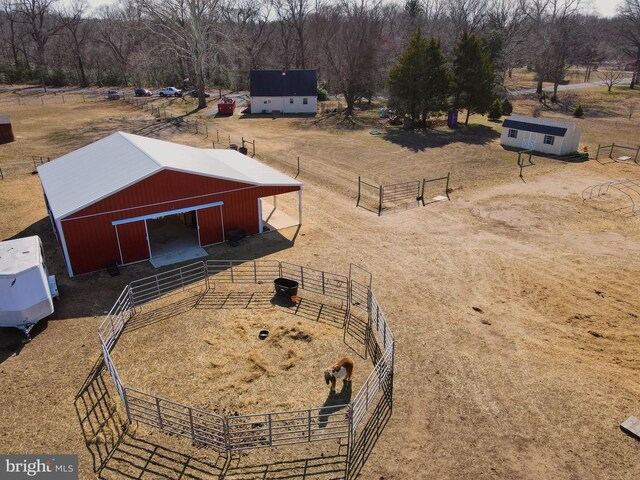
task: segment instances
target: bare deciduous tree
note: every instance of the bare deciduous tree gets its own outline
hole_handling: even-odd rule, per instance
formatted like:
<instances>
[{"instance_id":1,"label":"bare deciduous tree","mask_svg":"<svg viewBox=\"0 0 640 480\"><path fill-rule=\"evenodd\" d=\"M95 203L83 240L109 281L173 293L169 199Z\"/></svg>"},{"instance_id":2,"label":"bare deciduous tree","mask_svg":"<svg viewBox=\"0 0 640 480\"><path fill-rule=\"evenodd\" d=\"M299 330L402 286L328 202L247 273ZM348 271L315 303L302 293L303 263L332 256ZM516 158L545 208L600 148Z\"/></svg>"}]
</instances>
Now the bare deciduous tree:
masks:
<instances>
[{"instance_id":1,"label":"bare deciduous tree","mask_svg":"<svg viewBox=\"0 0 640 480\"><path fill-rule=\"evenodd\" d=\"M83 55L83 47L89 37L89 30L84 20L84 15L88 7L86 0L74 0L71 4L62 8L60 12L60 21L69 34L70 45L76 60L81 84L84 87L88 86L88 82L85 70Z\"/></svg>"},{"instance_id":2,"label":"bare deciduous tree","mask_svg":"<svg viewBox=\"0 0 640 480\"><path fill-rule=\"evenodd\" d=\"M617 67L616 68L605 70L599 70L597 73L598 77L608 88L608 92L611 92L612 87L622 82L622 81L626 76L625 72L621 68Z\"/></svg>"},{"instance_id":3,"label":"bare deciduous tree","mask_svg":"<svg viewBox=\"0 0 640 480\"><path fill-rule=\"evenodd\" d=\"M36 48L36 62L41 83L46 87L46 79L48 71L46 56L46 46L52 35L55 35L63 26L57 21L53 11L53 7L57 0L16 0L15 8L19 16L19 21L26 25L28 33L32 39Z\"/></svg>"},{"instance_id":4,"label":"bare deciduous tree","mask_svg":"<svg viewBox=\"0 0 640 480\"><path fill-rule=\"evenodd\" d=\"M624 23L620 33L626 41L625 52L628 56L634 60L635 66L632 80L629 88L634 89L638 82L640 82L640 0L624 0L618 7L618 14Z\"/></svg>"},{"instance_id":5,"label":"bare deciduous tree","mask_svg":"<svg viewBox=\"0 0 640 480\"><path fill-rule=\"evenodd\" d=\"M380 2L367 0L342 0L335 6L327 7L326 20L326 26L322 42L328 68L336 83L338 89L344 96L346 104L345 116L349 117L353 115L355 103L368 93L375 78L379 74L378 63L382 25Z\"/></svg>"},{"instance_id":6,"label":"bare deciduous tree","mask_svg":"<svg viewBox=\"0 0 640 480\"><path fill-rule=\"evenodd\" d=\"M215 63L219 54L216 41L220 39L219 21L220 17L219 0L141 0L141 6L149 17L148 25L156 36L162 39L162 46L167 54L173 53L179 57L187 63L190 75L194 76L196 89L198 93L198 109L205 108L207 104L205 95L206 73L211 65Z\"/></svg>"}]
</instances>

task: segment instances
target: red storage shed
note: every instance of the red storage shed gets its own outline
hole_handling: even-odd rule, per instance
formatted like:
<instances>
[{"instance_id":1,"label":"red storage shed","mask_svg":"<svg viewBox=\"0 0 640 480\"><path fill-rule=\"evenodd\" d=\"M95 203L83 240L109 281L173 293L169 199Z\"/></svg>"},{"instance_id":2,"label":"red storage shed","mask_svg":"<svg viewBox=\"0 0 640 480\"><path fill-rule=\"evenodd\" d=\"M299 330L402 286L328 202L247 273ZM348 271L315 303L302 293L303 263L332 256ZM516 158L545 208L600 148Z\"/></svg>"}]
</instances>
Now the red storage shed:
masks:
<instances>
[{"instance_id":1,"label":"red storage shed","mask_svg":"<svg viewBox=\"0 0 640 480\"><path fill-rule=\"evenodd\" d=\"M114 262L121 265L148 260L156 266L205 255L202 247L225 241L228 231L241 228L249 235L263 232L262 198L298 191L298 223L301 223L302 183L234 150L201 149L119 132L40 166L38 170L52 224L63 251L69 276L100 270Z\"/></svg>"}]
</instances>

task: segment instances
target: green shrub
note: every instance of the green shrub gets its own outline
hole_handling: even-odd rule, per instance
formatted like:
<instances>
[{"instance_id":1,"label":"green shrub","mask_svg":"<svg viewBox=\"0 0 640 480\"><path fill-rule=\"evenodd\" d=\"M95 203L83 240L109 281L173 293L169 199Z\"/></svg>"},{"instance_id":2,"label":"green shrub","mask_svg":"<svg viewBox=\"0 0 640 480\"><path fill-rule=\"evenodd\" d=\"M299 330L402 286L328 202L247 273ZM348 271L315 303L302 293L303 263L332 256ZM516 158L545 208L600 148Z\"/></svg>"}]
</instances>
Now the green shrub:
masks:
<instances>
[{"instance_id":1,"label":"green shrub","mask_svg":"<svg viewBox=\"0 0 640 480\"><path fill-rule=\"evenodd\" d=\"M513 110L513 106L509 99L505 98L502 103L502 111L503 115L507 116L512 114Z\"/></svg>"},{"instance_id":2,"label":"green shrub","mask_svg":"<svg viewBox=\"0 0 640 480\"><path fill-rule=\"evenodd\" d=\"M579 103L574 110L573 113L574 117L578 118L582 118L584 116L584 112L582 107Z\"/></svg>"},{"instance_id":3,"label":"green shrub","mask_svg":"<svg viewBox=\"0 0 640 480\"><path fill-rule=\"evenodd\" d=\"M318 83L317 88L317 100L320 101L327 101L329 98L328 92L326 86L326 84L322 83Z\"/></svg>"},{"instance_id":4,"label":"green shrub","mask_svg":"<svg viewBox=\"0 0 640 480\"><path fill-rule=\"evenodd\" d=\"M502 104L499 99L496 99L491 105L489 108L487 115L490 120L499 120L502 115Z\"/></svg>"}]
</instances>

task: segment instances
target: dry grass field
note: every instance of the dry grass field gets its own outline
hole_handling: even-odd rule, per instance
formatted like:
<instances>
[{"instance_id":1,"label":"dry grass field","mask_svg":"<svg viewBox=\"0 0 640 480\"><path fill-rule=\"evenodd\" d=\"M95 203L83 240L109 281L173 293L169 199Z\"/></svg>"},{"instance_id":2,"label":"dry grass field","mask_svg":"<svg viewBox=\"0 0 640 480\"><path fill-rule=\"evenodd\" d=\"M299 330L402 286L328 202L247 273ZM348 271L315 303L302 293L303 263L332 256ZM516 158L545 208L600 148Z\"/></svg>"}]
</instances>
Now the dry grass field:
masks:
<instances>
[{"instance_id":1,"label":"dry grass field","mask_svg":"<svg viewBox=\"0 0 640 480\"><path fill-rule=\"evenodd\" d=\"M378 480L484 478L636 479L640 474L640 443L620 432L618 425L630 415L640 416L640 288L640 218L612 212L623 200L582 202L584 188L616 178L640 178L640 166L629 162L595 161L573 163L538 157L519 180L515 154L499 147L499 124L474 115L469 128L412 133L379 124L374 109L360 113L360 128L341 129L333 117L255 117L211 118L212 108L198 114L231 139L254 138L261 159L287 173L294 173L295 158L300 156L304 196L304 224L292 243L292 230L248 239L235 249L225 245L209 249L211 258L237 259L274 258L345 274L351 261L367 267L374 274L374 289L397 339L393 415L378 439L360 478ZM212 451L140 425L122 436L122 410L113 393L103 394L102 377L90 377L99 353L96 328L126 282L155 272L148 263L125 268L115 279L102 272L68 279L51 232L37 176L26 175L0 180L0 239L35 233L42 236L51 268L58 276L61 295L54 316L40 327L32 342L21 348L6 346L0 351L0 443L2 451L78 453L81 478L95 478L94 467L105 464L100 478L220 478L223 463ZM12 116L17 142L0 147L0 165L35 155L59 155L119 129L206 147L211 140L152 118L147 112L115 101L86 105L2 106ZM183 370L193 366L194 383L174 372L178 389L170 395L214 395L215 386L251 373L251 356L259 353L242 340L242 325L256 327L264 320L253 311L242 312L236 321L219 318L220 312L198 311L188 320L201 327L175 342ZM251 453L233 459L223 478L340 478L340 468L324 468L343 461L344 450L334 443ZM582 143L593 155L598 143L639 144L640 119L626 119L625 103L640 93L616 88L611 96L603 88L570 92L585 108ZM451 172L451 201L378 216L355 205L357 177L388 183L438 176ZM156 350L147 353L155 375L168 377L175 364L163 361L166 339L154 346L155 327L177 339L182 316L134 331L118 348L137 338ZM292 377L289 385L277 384L282 402L321 401L327 390L323 380ZM238 330L225 348L237 356L238 371L232 373L206 341L217 334L212 318ZM343 352L338 344L320 343L303 355L301 346L289 340L313 370ZM527 99L515 101L515 113L529 114L538 104ZM121 368L151 384L133 361ZM313 327L288 317L286 322L317 336ZM230 378L218 378L206 365L219 365ZM542 110L543 117L570 118L560 111ZM114 413L110 421L101 423L102 408ZM198 342L196 353L187 353L185 344ZM249 396L252 386L244 381L238 380ZM381 137L368 134L373 128L383 131ZM188 107L176 101L175 113ZM358 372L354 381L362 382L365 372ZM215 382L200 391L197 384Z\"/></svg>"}]
</instances>

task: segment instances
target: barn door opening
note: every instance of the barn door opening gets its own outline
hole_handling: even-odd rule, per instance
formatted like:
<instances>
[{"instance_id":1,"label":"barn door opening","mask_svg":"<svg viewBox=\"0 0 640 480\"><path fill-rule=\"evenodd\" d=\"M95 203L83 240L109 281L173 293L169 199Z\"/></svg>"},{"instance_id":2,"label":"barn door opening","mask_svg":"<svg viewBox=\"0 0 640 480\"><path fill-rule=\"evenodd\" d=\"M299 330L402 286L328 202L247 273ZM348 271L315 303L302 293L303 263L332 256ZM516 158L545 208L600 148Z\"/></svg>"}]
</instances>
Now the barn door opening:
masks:
<instances>
[{"instance_id":1,"label":"barn door opening","mask_svg":"<svg viewBox=\"0 0 640 480\"><path fill-rule=\"evenodd\" d=\"M197 217L196 210L146 219L151 257L151 262L155 267L159 267L197 258L207 255L206 251L202 249L199 241Z\"/></svg>"}]
</instances>

